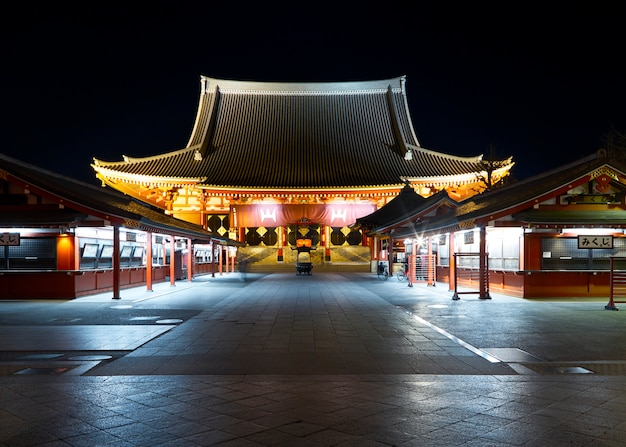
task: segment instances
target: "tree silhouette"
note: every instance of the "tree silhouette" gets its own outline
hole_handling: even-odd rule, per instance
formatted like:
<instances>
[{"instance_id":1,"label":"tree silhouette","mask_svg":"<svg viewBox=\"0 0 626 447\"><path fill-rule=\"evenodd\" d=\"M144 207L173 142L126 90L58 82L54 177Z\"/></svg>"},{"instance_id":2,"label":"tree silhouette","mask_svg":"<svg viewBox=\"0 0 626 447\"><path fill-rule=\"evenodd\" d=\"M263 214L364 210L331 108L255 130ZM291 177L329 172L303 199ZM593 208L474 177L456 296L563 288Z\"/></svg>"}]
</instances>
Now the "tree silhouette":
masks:
<instances>
[{"instance_id":1,"label":"tree silhouette","mask_svg":"<svg viewBox=\"0 0 626 447\"><path fill-rule=\"evenodd\" d=\"M605 148L607 152L607 156L624 161L626 158L626 134L622 132L615 129L611 129L604 137L604 142Z\"/></svg>"},{"instance_id":2,"label":"tree silhouette","mask_svg":"<svg viewBox=\"0 0 626 447\"><path fill-rule=\"evenodd\" d=\"M490 144L488 153L484 155L482 159L479 163L480 173L476 174L476 177L483 187L475 191L479 193L492 190L503 186L511 182L512 179L510 173L506 173L503 175L498 175L497 171L511 162L511 157L503 157L497 154L494 146Z\"/></svg>"}]
</instances>

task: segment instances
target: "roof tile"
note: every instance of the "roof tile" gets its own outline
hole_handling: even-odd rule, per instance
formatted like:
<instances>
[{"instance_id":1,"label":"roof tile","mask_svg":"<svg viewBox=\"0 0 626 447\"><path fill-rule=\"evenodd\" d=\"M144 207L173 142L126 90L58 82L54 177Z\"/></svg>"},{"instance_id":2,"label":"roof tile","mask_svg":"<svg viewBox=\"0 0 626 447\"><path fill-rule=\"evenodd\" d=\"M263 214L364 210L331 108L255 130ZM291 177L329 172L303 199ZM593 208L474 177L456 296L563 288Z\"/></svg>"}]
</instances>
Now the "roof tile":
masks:
<instances>
[{"instance_id":1,"label":"roof tile","mask_svg":"<svg viewBox=\"0 0 626 447\"><path fill-rule=\"evenodd\" d=\"M95 161L94 168L114 177L116 173L138 176L177 179L195 179L205 186L251 188L327 188L401 185L405 178L437 178L472 174L481 170L480 157L458 157L424 149L419 146L408 111L404 77L380 81L337 83L271 83L228 81L202 77L203 86L195 126L187 148L156 156L117 162ZM412 160L405 159L405 152L410 149L414 152Z\"/></svg>"}]
</instances>

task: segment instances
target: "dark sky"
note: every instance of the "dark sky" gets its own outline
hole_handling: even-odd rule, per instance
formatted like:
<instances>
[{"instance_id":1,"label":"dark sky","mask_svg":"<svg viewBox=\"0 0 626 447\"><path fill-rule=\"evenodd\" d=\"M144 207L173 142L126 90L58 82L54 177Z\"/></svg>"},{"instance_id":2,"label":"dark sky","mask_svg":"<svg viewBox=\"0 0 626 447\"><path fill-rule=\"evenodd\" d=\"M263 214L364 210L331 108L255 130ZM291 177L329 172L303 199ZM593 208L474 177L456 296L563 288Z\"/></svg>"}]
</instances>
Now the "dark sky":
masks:
<instances>
[{"instance_id":1,"label":"dark sky","mask_svg":"<svg viewBox=\"0 0 626 447\"><path fill-rule=\"evenodd\" d=\"M477 155L493 149L501 156L512 155L517 164L513 174L520 179L595 152L611 129L626 132L626 72L622 67L626 40L622 29L626 7L602 2L570 2L560 7L531 2L437 2L437 6L420 6L421 2L381 2L357 9L338 6L342 3L304 2L308 8L272 9L232 2L230 7L215 7L211 1L145 1L30 4L26 2L2 14L0 30L2 41L0 152L93 183L92 158L117 161L124 155L142 157L184 148L193 127L199 94L199 76L258 81L342 81L383 79L406 75L409 109L422 147L455 155Z\"/></svg>"}]
</instances>

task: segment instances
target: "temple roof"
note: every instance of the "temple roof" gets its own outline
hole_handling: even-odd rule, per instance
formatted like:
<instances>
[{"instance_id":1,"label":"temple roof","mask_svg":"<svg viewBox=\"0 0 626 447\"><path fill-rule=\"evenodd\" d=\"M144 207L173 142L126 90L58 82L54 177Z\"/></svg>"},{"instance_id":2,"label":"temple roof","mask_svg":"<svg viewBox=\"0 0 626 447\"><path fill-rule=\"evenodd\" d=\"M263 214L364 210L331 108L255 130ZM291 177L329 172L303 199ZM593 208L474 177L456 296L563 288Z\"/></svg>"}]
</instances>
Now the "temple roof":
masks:
<instances>
[{"instance_id":1,"label":"temple roof","mask_svg":"<svg viewBox=\"0 0 626 447\"><path fill-rule=\"evenodd\" d=\"M413 215L415 210L421 207L427 199L417 194L407 183L403 188L398 195L382 207L370 214L356 219L355 227L367 229L373 229L389 223L399 221L407 217Z\"/></svg>"},{"instance_id":2,"label":"temple roof","mask_svg":"<svg viewBox=\"0 0 626 447\"><path fill-rule=\"evenodd\" d=\"M564 213L536 209L537 205L548 199L564 194L575 186L588 182L594 175L605 171L618 173L622 180L626 174L626 167L622 161L598 153L510 185L477 195L458 203L458 207L450 208L446 213L425 221L416 227L420 232L431 231L448 231L457 229L468 223L484 223L508 216L510 216L518 221L530 223L583 223L604 220L608 223L620 221L626 213L618 207L608 210L595 210L588 212L576 211Z\"/></svg>"},{"instance_id":3,"label":"temple roof","mask_svg":"<svg viewBox=\"0 0 626 447\"><path fill-rule=\"evenodd\" d=\"M8 181L18 182L35 194L44 196L60 204L55 206L15 204L3 204L0 221L1 225L27 225L40 226L57 225L78 226L86 221L89 216L112 222L127 224L132 228L190 238L203 242L215 241L232 245L241 245L240 243L208 231L198 225L175 218L121 193L86 183L4 155L0 153L0 177Z\"/></svg>"},{"instance_id":4,"label":"temple roof","mask_svg":"<svg viewBox=\"0 0 626 447\"><path fill-rule=\"evenodd\" d=\"M196 121L186 148L144 158L124 157L124 161L110 162L94 159L93 167L100 176L132 183L160 184L167 183L194 183L209 188L293 189L379 187L403 185L405 179L432 179L437 181L466 182L475 180L475 174L482 171L481 156L463 157L445 154L422 148L417 140L410 117L405 88L405 77L374 81L322 83L288 83L221 80L202 76L200 97ZM508 159L501 162L504 168L512 166L512 161Z\"/></svg>"},{"instance_id":5,"label":"temple roof","mask_svg":"<svg viewBox=\"0 0 626 447\"><path fill-rule=\"evenodd\" d=\"M433 213L437 214L440 208L456 207L458 203L450 198L444 189L426 199L418 194L407 184L396 197L384 206L369 215L357 219L354 227L368 231L368 236L393 232L395 237L414 237L418 226L424 216L427 220Z\"/></svg>"}]
</instances>

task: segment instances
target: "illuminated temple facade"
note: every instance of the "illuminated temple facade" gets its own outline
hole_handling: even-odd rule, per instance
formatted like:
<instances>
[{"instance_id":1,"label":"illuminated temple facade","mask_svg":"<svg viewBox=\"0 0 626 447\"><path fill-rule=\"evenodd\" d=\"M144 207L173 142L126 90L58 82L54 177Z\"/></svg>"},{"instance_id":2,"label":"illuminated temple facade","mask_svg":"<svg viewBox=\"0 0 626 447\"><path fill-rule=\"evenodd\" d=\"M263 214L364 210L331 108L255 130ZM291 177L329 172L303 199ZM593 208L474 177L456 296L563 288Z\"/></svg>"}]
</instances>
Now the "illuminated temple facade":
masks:
<instances>
[{"instance_id":1,"label":"illuminated temple facade","mask_svg":"<svg viewBox=\"0 0 626 447\"><path fill-rule=\"evenodd\" d=\"M143 158L124 157L121 161L94 160L93 169L104 184L184 220L203 225L207 229L246 243L239 256L257 264L296 263L299 242L308 241L314 250L310 252L312 264L354 264L367 266L380 255L378 241L372 240L351 224L387 204L407 185L424 198L445 189L450 198L459 201L485 190L485 164L481 155L470 157L455 156L421 148L410 117L404 77L373 81L320 83L252 82L216 79L202 76L200 96L195 123L186 147ZM492 182L507 176L513 164L512 159L504 159L489 173Z\"/></svg>"}]
</instances>

